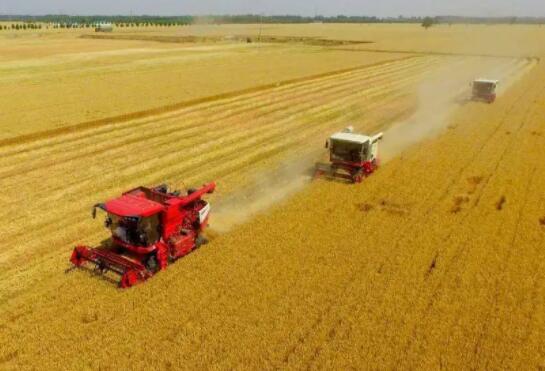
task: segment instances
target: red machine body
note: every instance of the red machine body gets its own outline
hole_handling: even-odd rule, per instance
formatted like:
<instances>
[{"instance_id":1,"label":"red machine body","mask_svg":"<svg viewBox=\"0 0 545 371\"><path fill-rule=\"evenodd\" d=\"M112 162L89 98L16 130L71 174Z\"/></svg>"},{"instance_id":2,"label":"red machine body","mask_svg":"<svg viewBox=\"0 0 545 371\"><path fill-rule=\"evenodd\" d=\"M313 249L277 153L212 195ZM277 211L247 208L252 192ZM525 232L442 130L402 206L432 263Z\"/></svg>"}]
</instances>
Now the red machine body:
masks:
<instances>
[{"instance_id":1,"label":"red machine body","mask_svg":"<svg viewBox=\"0 0 545 371\"><path fill-rule=\"evenodd\" d=\"M165 269L169 263L187 254L208 241L201 235L208 224L210 204L202 199L205 194L212 193L216 186L214 182L195 190L191 189L182 197L179 192L169 192L167 186L163 185L153 188L140 187L125 193L119 197L93 207L93 219L98 207L108 213L104 225L110 229L112 235L107 245L95 248L84 246L76 246L70 260L77 268L88 262L93 263L100 272L111 271L121 275L120 285L124 288L130 287L147 279L159 271Z\"/></svg>"}]
</instances>

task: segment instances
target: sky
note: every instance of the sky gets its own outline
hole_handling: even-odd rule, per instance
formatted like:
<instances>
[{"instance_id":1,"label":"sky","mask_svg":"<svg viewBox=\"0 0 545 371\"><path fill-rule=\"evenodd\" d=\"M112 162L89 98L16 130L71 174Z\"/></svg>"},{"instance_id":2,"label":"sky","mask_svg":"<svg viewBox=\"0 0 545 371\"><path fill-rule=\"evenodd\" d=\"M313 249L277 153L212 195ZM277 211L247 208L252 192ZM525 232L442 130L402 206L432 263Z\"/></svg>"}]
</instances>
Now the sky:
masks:
<instances>
[{"instance_id":1,"label":"sky","mask_svg":"<svg viewBox=\"0 0 545 371\"><path fill-rule=\"evenodd\" d=\"M336 15L364 15L384 17L435 15L498 16L545 16L545 0L334 0L208 0L0 0L0 14L20 14L31 15L54 14L87 15L99 14L104 15L139 15L143 14L156 15L168 15L257 14L276 15L280 14L319 15L329 16Z\"/></svg>"}]
</instances>

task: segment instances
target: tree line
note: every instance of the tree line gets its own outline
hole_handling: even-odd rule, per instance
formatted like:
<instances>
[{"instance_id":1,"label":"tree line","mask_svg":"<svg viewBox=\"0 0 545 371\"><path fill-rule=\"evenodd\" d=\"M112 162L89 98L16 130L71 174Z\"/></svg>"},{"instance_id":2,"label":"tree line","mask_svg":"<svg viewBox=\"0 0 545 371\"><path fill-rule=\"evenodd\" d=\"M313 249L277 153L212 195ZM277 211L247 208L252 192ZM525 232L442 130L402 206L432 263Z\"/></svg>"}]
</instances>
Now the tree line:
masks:
<instances>
[{"instance_id":1,"label":"tree line","mask_svg":"<svg viewBox=\"0 0 545 371\"><path fill-rule=\"evenodd\" d=\"M49 27L58 28L78 28L93 27L101 23L108 23L118 27L143 27L158 26L167 27L187 25L197 23L221 24L278 23L390 23L419 23L427 28L437 24L545 24L545 18L535 17L504 17L498 18L476 17L443 16L429 17L389 17L383 18L371 16L347 16L341 15L328 17L322 16L316 16L312 17L292 15L279 15L271 16L251 14L245 15L213 15L204 17L186 16L151 16L147 15L135 16L98 16L45 15L41 16L11 15L0 15L0 21L7 22L20 22L14 24L0 26L0 29L32 29L41 28L40 24L45 24Z\"/></svg>"},{"instance_id":2,"label":"tree line","mask_svg":"<svg viewBox=\"0 0 545 371\"><path fill-rule=\"evenodd\" d=\"M10 30L8 29L16 30L37 29L42 29L42 24L34 23L22 23L24 24L19 24L1 25L0 23L0 30Z\"/></svg>"}]
</instances>

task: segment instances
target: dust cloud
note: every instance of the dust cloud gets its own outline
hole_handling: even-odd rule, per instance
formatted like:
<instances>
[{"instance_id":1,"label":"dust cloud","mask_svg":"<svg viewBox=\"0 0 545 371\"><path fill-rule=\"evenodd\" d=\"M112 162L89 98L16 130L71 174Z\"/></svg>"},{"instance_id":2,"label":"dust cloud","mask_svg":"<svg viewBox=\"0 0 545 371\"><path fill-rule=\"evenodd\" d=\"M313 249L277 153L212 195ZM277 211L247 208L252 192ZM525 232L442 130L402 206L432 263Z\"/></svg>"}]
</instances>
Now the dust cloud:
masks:
<instances>
[{"instance_id":1,"label":"dust cloud","mask_svg":"<svg viewBox=\"0 0 545 371\"><path fill-rule=\"evenodd\" d=\"M423 140L433 138L446 129L449 123L449 117L456 108L461 104L467 103L470 97L471 90L470 83L477 78L486 78L499 80L498 97L502 96L506 89L525 72L534 64L529 61L510 59L474 58L476 59L466 59L448 64L430 75L423 81L417 89L418 105L415 113L408 119L402 122L395 123L384 132L384 138L380 149L382 163L386 162L399 155L405 150Z\"/></svg>"},{"instance_id":2,"label":"dust cloud","mask_svg":"<svg viewBox=\"0 0 545 371\"><path fill-rule=\"evenodd\" d=\"M316 158L320 152L315 152L287 159L279 166L273 170L258 172L251 177L248 185L222 199L214 205L213 218L211 225L212 230L219 233L227 232L236 225L242 224L254 215L269 208L280 201L304 188L311 181Z\"/></svg>"}]
</instances>

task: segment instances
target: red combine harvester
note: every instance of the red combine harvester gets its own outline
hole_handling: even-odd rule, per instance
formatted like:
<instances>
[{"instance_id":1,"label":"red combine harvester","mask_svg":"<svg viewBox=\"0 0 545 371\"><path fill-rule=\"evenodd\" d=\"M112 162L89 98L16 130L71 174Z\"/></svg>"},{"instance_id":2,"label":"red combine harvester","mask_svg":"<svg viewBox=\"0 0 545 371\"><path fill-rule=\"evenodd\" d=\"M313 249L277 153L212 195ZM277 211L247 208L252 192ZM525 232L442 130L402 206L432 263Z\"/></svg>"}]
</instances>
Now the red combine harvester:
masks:
<instances>
[{"instance_id":1,"label":"red combine harvester","mask_svg":"<svg viewBox=\"0 0 545 371\"><path fill-rule=\"evenodd\" d=\"M70 260L77 268L88 262L93 263L101 273L111 271L121 275L120 287L127 288L144 281L159 271L166 268L169 263L189 253L208 241L200 234L207 227L210 209L210 204L201 198L206 194L212 193L216 186L214 182L199 189L189 189L187 195L181 196L179 191L169 192L166 185L151 188L139 187L105 203L98 204L93 207L92 215L95 219L97 207L107 213L105 227L111 230L112 236L107 245L96 248L77 246L74 250Z\"/></svg>"},{"instance_id":2,"label":"red combine harvester","mask_svg":"<svg viewBox=\"0 0 545 371\"><path fill-rule=\"evenodd\" d=\"M496 95L497 97L496 90L499 83L498 80L478 79L471 83L472 89L472 100L477 101L483 101L489 103L493 103L496 99Z\"/></svg>"},{"instance_id":3,"label":"red combine harvester","mask_svg":"<svg viewBox=\"0 0 545 371\"><path fill-rule=\"evenodd\" d=\"M317 163L315 177L326 176L346 179L358 184L367 176L374 172L378 166L378 143L383 137L382 133L370 137L360 134L355 134L352 127L349 127L344 130L331 136L324 146L329 149L330 160L330 164Z\"/></svg>"}]
</instances>

